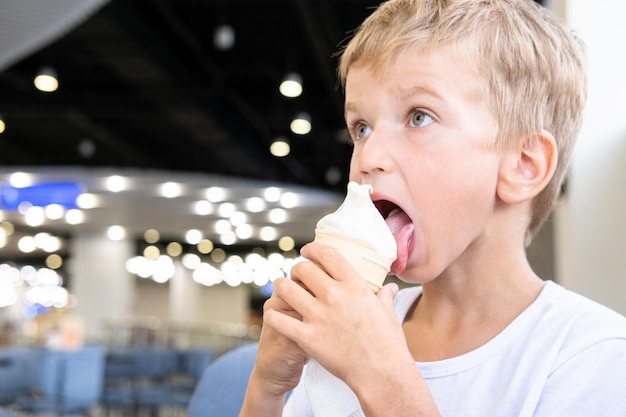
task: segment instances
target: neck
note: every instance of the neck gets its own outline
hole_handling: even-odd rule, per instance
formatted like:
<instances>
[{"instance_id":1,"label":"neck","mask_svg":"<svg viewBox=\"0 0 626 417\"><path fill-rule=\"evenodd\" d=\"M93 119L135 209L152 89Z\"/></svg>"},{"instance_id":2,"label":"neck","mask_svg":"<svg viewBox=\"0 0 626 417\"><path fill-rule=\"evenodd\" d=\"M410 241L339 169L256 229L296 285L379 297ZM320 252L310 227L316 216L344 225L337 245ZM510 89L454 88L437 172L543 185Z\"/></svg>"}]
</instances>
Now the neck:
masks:
<instances>
[{"instance_id":1,"label":"neck","mask_svg":"<svg viewBox=\"0 0 626 417\"><path fill-rule=\"evenodd\" d=\"M513 256L497 258L497 255L515 252L498 250L492 253L494 260L481 269L469 262L460 261L437 278L424 284L422 296L407 317L404 326L410 348L416 359L423 361L444 359L466 353L482 345L497 335L537 298L543 287L543 281L532 271L523 252ZM484 255L468 254L468 259L485 259Z\"/></svg>"}]
</instances>

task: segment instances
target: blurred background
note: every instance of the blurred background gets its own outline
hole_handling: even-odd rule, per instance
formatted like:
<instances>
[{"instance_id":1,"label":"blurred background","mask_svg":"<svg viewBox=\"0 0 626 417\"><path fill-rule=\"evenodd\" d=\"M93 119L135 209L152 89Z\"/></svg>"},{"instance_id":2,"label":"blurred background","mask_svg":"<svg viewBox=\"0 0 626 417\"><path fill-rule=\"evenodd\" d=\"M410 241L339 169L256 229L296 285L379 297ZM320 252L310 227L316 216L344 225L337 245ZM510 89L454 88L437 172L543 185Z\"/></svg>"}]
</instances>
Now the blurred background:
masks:
<instances>
[{"instance_id":1,"label":"blurred background","mask_svg":"<svg viewBox=\"0 0 626 417\"><path fill-rule=\"evenodd\" d=\"M3 0L0 4L0 344L7 349L32 347L64 352L97 345L113 359L118 349L154 349L177 353L178 373L190 350L208 352L212 358L259 337L261 304L270 295L273 278L288 274L301 246L312 239L316 220L337 207L345 192L351 148L344 128L342 90L336 78L336 54L354 29L379 4L378 0L58 0ZM611 47L626 35L618 18L626 6L605 0L592 6L583 0L554 0L541 3L565 20L588 43L590 90L586 119L565 190L543 231L527 252L538 274L626 313L626 124L623 114L626 109L626 60ZM3 388L0 384L0 412Z\"/></svg>"},{"instance_id":2,"label":"blurred background","mask_svg":"<svg viewBox=\"0 0 626 417\"><path fill-rule=\"evenodd\" d=\"M197 273L194 284L237 287L244 279L251 300L269 294L260 291L277 270L283 275L300 246L310 240L316 220L336 207L344 193L351 148L344 128L342 92L336 77L336 54L345 39L371 11L377 1L255 1L68 0L42 3L34 1L7 1L0 5L0 111L3 131L0 137L0 180L2 184L4 242L1 255L6 271L30 266L35 271L50 269L58 275L57 284L68 292L65 308L80 312L89 339L107 338L104 323L133 316L199 323L227 320L245 322L244 313L171 312L168 291L176 267ZM81 240L98 241L99 233L107 246L116 230L121 253L99 246L87 254ZM24 307L41 320L59 306L37 302ZM101 273L109 283L98 292L92 264L99 259L107 265ZM101 305L111 290L119 301L108 308ZM160 276L136 268L148 268L149 259ZM246 303L257 310L259 301ZM81 270L82 259L90 265ZM147 296L148 291L165 294Z\"/></svg>"}]
</instances>

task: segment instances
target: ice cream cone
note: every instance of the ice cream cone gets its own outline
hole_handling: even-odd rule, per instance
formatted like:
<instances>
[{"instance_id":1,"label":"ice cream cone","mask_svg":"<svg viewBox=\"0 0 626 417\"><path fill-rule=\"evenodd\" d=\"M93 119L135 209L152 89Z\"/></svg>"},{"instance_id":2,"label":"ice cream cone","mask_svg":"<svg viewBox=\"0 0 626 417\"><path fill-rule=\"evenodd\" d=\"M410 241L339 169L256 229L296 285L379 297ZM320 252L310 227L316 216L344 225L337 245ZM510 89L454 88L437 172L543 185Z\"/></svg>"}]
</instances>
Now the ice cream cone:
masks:
<instances>
[{"instance_id":1,"label":"ice cream cone","mask_svg":"<svg viewBox=\"0 0 626 417\"><path fill-rule=\"evenodd\" d=\"M317 241L337 248L339 251L364 278L375 292L380 289L397 255L396 240L370 197L372 190L371 185L349 182L346 196L343 203L336 211L325 216L318 221L315 232Z\"/></svg>"},{"instance_id":2,"label":"ice cream cone","mask_svg":"<svg viewBox=\"0 0 626 417\"><path fill-rule=\"evenodd\" d=\"M377 252L371 244L333 231L317 228L315 241L337 248L340 252L356 270L367 282L374 292L378 291L382 286L389 272L391 265L394 260L384 256Z\"/></svg>"}]
</instances>

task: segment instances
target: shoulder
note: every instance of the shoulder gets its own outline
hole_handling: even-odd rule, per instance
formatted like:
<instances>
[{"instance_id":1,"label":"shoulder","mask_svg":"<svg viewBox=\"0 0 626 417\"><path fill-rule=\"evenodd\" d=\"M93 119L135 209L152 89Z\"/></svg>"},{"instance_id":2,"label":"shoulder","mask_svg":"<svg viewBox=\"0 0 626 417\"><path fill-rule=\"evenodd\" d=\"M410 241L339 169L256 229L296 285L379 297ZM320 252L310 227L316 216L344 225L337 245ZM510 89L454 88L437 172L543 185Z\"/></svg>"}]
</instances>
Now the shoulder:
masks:
<instances>
[{"instance_id":1,"label":"shoulder","mask_svg":"<svg viewBox=\"0 0 626 417\"><path fill-rule=\"evenodd\" d=\"M546 370L545 378L540 385L542 392L535 415L552 415L585 416L589 415L622 416L626 401L623 392L626 380L626 318L614 311L581 295L568 290L552 282L548 282L537 302L540 307L537 323L529 336L532 341L538 343L539 363L543 358L548 366Z\"/></svg>"},{"instance_id":2,"label":"shoulder","mask_svg":"<svg viewBox=\"0 0 626 417\"><path fill-rule=\"evenodd\" d=\"M626 337L626 318L613 310L584 296L569 290L553 282L548 281L542 294L543 298L541 302L544 313L548 315L551 319L556 320L561 324L575 329L579 328L588 332L600 336L602 333L608 336L612 335L618 337Z\"/></svg>"},{"instance_id":3,"label":"shoulder","mask_svg":"<svg viewBox=\"0 0 626 417\"><path fill-rule=\"evenodd\" d=\"M542 327L550 327L557 331L551 333L560 339L561 356L563 360L584 350L599 345L609 345L621 346L622 349L626 348L626 318L618 313L588 298L564 288L552 282L547 282L544 291L538 300L541 310L541 317Z\"/></svg>"}]
</instances>

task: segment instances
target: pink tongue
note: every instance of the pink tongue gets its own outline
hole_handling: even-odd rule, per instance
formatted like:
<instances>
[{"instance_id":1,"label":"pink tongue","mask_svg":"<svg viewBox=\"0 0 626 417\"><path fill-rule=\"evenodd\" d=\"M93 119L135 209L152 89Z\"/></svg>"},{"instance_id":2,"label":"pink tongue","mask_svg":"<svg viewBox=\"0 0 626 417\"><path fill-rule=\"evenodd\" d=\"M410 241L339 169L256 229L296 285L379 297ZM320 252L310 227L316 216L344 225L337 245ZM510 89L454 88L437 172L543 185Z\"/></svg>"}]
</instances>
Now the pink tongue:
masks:
<instances>
[{"instance_id":1,"label":"pink tongue","mask_svg":"<svg viewBox=\"0 0 626 417\"><path fill-rule=\"evenodd\" d=\"M389 214L385 220L396 241L397 247L397 258L392 265L390 273L395 274L401 273L406 267L407 260L409 255L410 247L414 230L414 226L411 220L405 212L398 208L396 208Z\"/></svg>"}]
</instances>

